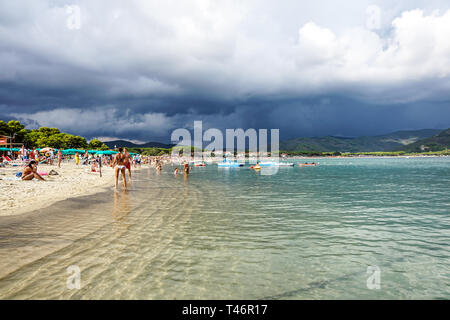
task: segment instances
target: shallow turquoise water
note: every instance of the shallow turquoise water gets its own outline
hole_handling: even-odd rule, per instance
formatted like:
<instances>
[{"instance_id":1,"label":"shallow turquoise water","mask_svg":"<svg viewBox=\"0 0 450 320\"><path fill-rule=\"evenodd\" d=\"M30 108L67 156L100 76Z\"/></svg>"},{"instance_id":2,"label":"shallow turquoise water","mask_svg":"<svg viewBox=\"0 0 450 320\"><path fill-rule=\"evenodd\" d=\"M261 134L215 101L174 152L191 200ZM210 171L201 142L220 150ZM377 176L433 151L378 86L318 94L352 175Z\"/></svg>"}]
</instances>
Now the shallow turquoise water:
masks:
<instances>
[{"instance_id":1,"label":"shallow turquoise water","mask_svg":"<svg viewBox=\"0 0 450 320\"><path fill-rule=\"evenodd\" d=\"M316 167L280 168L276 175L264 175L244 167L229 169L212 166L194 169L188 179L174 177L170 165L159 175L152 168L136 173L130 192L109 192L83 199L63 202L52 208L53 212L21 223L0 224L0 239L0 248L25 246L24 237L31 234L33 239L47 239L45 245L52 245L52 238L65 243L51 253L0 279L0 298L190 299L415 299L419 298L450 299L450 158L419 158L381 159L316 159L321 164ZM81 271L81 290L69 290L66 286L67 274L66 267L77 264ZM368 289L367 282L369 265L380 269L380 289ZM79 206L83 200L83 215L76 219L67 213ZM53 229L57 220L60 226L57 231Z\"/></svg>"}]
</instances>

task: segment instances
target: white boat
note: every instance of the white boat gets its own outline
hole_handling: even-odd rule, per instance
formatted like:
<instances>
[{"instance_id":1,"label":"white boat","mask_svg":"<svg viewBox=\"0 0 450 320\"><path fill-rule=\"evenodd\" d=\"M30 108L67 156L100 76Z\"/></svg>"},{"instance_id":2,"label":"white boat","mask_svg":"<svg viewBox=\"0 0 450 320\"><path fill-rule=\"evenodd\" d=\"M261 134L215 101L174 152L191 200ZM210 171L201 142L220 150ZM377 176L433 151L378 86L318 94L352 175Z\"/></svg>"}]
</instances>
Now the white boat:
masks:
<instances>
[{"instance_id":1,"label":"white boat","mask_svg":"<svg viewBox=\"0 0 450 320\"><path fill-rule=\"evenodd\" d=\"M294 163L278 162L260 162L259 165L262 166L273 166L286 167L290 167L294 166Z\"/></svg>"},{"instance_id":2,"label":"white boat","mask_svg":"<svg viewBox=\"0 0 450 320\"><path fill-rule=\"evenodd\" d=\"M217 164L219 168L220 167L241 167L245 165L242 163L235 162L231 162L231 161L226 159L222 162Z\"/></svg>"},{"instance_id":3,"label":"white boat","mask_svg":"<svg viewBox=\"0 0 450 320\"><path fill-rule=\"evenodd\" d=\"M294 165L294 163L289 163L282 162L278 163L278 166L283 167L293 167Z\"/></svg>"}]
</instances>

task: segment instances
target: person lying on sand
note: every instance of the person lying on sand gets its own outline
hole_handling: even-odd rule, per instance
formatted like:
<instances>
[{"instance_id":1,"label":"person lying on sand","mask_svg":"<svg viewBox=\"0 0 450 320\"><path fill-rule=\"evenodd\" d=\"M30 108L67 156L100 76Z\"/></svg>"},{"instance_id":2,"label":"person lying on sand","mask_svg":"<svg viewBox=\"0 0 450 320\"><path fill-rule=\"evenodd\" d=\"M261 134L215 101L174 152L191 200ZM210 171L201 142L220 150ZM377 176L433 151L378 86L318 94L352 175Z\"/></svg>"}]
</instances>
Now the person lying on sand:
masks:
<instances>
[{"instance_id":1,"label":"person lying on sand","mask_svg":"<svg viewBox=\"0 0 450 320\"><path fill-rule=\"evenodd\" d=\"M35 178L42 181L46 181L45 180L42 176L37 173L37 167L36 162L37 161L31 160L27 166L24 169L22 173L22 180L31 180Z\"/></svg>"}]
</instances>

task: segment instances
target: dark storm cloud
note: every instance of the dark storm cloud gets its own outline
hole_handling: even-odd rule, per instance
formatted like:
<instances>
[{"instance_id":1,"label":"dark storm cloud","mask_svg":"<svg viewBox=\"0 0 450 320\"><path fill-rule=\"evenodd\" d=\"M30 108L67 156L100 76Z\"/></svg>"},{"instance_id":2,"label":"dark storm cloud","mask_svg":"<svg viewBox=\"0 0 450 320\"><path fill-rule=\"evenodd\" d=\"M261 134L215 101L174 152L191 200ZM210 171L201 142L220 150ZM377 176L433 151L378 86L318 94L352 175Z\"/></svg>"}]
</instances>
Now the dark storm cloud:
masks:
<instances>
[{"instance_id":1,"label":"dark storm cloud","mask_svg":"<svg viewBox=\"0 0 450 320\"><path fill-rule=\"evenodd\" d=\"M194 1L185 2L121 1L17 1L0 4L0 119L19 119L32 126L55 126L67 131L89 137L100 136L141 139L167 139L174 128L192 126L194 120L204 120L204 128L280 128L282 137L333 135L352 136L378 134L400 129L443 128L450 126L450 13L447 1L430 1L400 2L394 7L387 1L349 1L348 6L336 7L335 1L307 4L291 1L276 4L271 1ZM377 25L368 25L367 6L376 4L382 13ZM73 14L68 14L67 6L76 4L81 10L80 26L73 28Z\"/></svg>"}]
</instances>

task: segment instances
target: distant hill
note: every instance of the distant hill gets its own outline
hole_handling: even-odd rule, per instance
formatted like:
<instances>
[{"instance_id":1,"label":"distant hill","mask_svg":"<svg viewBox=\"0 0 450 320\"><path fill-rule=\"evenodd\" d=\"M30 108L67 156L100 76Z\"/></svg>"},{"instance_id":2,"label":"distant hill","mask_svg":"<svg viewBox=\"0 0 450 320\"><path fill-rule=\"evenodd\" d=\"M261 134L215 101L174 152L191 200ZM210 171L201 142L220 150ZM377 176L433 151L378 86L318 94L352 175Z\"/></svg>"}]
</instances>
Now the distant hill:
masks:
<instances>
[{"instance_id":1,"label":"distant hill","mask_svg":"<svg viewBox=\"0 0 450 320\"><path fill-rule=\"evenodd\" d=\"M450 128L449 128L431 137L419 140L411 144L410 144L398 149L403 151L412 152L435 151L439 151L447 149L450 149Z\"/></svg>"},{"instance_id":2,"label":"distant hill","mask_svg":"<svg viewBox=\"0 0 450 320\"><path fill-rule=\"evenodd\" d=\"M113 140L115 141L111 141L103 142L110 148L118 147L135 148L170 148L174 145L155 142L149 142L142 144L136 144L129 141L123 140Z\"/></svg>"},{"instance_id":3,"label":"distant hill","mask_svg":"<svg viewBox=\"0 0 450 320\"><path fill-rule=\"evenodd\" d=\"M443 130L429 129L422 129L424 130L404 131L400 131L378 136L366 136L353 138L328 136L323 137L303 138L297 138L280 142L280 150L293 151L308 151L329 152L333 152L337 151L342 152L364 152L389 151L398 150L403 147L411 144L423 139L429 138L438 134Z\"/></svg>"}]
</instances>

